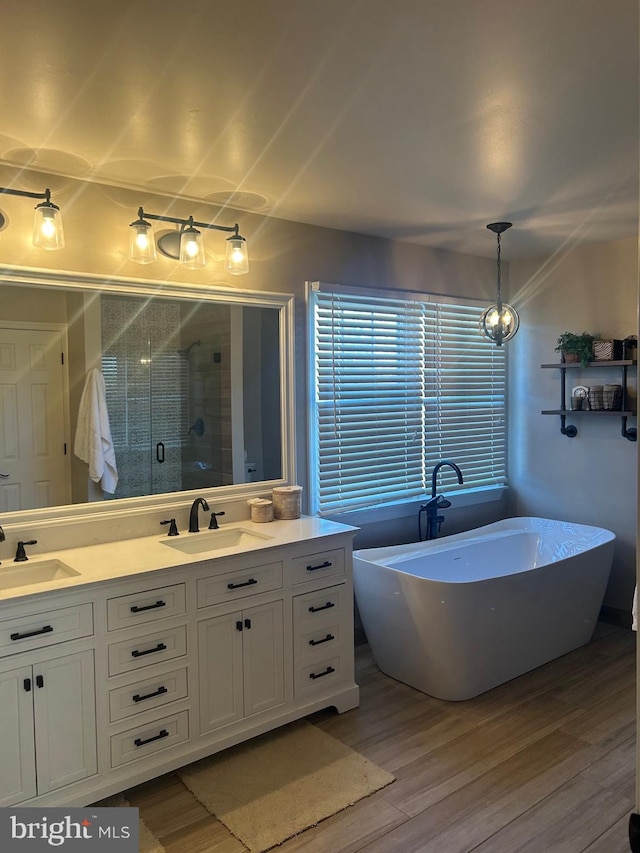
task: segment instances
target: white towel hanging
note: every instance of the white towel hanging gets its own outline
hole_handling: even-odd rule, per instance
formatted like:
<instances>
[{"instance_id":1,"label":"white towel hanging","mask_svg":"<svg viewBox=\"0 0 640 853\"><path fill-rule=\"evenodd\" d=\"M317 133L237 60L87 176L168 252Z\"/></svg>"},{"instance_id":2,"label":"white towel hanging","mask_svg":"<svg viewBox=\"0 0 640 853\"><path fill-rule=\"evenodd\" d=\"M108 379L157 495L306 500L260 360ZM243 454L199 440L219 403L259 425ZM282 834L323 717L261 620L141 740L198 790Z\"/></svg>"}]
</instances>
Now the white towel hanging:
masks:
<instances>
[{"instance_id":1,"label":"white towel hanging","mask_svg":"<svg viewBox=\"0 0 640 853\"><path fill-rule=\"evenodd\" d=\"M118 482L118 475L106 401L104 377L99 369L95 368L88 372L80 401L74 447L74 454L89 465L89 477L95 482L100 484L103 491L107 493L114 493Z\"/></svg>"}]
</instances>

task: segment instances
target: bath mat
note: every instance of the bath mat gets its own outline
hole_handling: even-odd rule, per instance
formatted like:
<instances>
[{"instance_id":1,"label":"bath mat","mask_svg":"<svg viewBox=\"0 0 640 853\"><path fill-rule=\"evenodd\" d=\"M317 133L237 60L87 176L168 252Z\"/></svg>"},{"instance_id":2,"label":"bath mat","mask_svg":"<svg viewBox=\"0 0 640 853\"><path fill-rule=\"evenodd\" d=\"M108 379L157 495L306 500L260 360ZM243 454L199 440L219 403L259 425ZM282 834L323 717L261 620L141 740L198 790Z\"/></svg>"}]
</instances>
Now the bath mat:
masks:
<instances>
[{"instance_id":1,"label":"bath mat","mask_svg":"<svg viewBox=\"0 0 640 853\"><path fill-rule=\"evenodd\" d=\"M166 853L165 848L150 830L142 818L140 816L139 821L139 853ZM131 807L131 803L125 798L124 794L118 794L93 804L102 807Z\"/></svg>"},{"instance_id":2,"label":"bath mat","mask_svg":"<svg viewBox=\"0 0 640 853\"><path fill-rule=\"evenodd\" d=\"M177 772L184 784L205 807L254 853L262 853L393 782L395 777L310 723L303 720L265 734L183 768Z\"/></svg>"}]
</instances>

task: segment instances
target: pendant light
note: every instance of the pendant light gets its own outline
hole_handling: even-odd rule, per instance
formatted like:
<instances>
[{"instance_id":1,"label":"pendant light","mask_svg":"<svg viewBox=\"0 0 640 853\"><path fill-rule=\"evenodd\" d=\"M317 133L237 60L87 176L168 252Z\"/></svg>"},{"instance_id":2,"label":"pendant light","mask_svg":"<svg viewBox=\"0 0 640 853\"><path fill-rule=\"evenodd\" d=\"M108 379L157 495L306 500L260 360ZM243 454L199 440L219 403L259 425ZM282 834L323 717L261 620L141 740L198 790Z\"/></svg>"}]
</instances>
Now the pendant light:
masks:
<instances>
[{"instance_id":1,"label":"pendant light","mask_svg":"<svg viewBox=\"0 0 640 853\"><path fill-rule=\"evenodd\" d=\"M501 235L513 225L509 222L488 223L487 228L497 235L497 297L496 302L488 307L481 316L479 324L480 330L483 336L498 346L514 337L519 327L519 316L516 309L502 301L501 290Z\"/></svg>"}]
</instances>

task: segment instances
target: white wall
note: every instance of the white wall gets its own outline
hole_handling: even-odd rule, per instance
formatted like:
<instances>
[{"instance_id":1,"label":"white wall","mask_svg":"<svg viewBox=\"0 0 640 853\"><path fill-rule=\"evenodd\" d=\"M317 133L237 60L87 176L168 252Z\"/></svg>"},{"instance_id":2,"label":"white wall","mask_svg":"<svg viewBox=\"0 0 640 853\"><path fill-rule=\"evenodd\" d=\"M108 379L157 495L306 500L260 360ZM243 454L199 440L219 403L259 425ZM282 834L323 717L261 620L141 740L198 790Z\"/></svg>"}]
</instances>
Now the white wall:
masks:
<instances>
[{"instance_id":1,"label":"white wall","mask_svg":"<svg viewBox=\"0 0 640 853\"><path fill-rule=\"evenodd\" d=\"M540 370L540 363L553 361L556 338L563 331L597 331L604 336L623 337L637 330L637 247L634 239L588 248L579 248L554 261L511 263L504 275L514 302L521 310L522 327L515 339L508 344L512 377L510 387L510 504L501 501L447 512L443 534L483 524L509 514L538 514L604 525L614 530L618 537L614 570L606 601L610 606L628 610L634 581L636 490L636 445L620 437L618 420L605 418L579 422L580 434L573 440L559 435L559 418L540 416L540 409L558 406L558 378L554 371ZM304 485L307 459L306 436L306 339L304 281L321 280L352 285L399 288L494 300L496 274L495 257L481 258L234 211L221 212L212 206L182 201L171 206L171 214L227 224L237 221L250 246L250 274L238 279L223 273L224 234L206 233L208 265L193 272L166 258L145 267L128 261L129 226L142 202L150 212L165 213L170 200L129 191L55 178L55 200L64 211L66 248L58 252L43 252L30 246L33 205L21 198L3 197L1 208L9 217L0 242L0 261L3 265L197 284L226 284L241 288L293 293L296 298L296 376L298 468ZM409 517L381 523L364 523L355 544L360 547L415 539L417 519L413 511ZM40 189L46 176L21 174L20 187Z\"/></svg>"},{"instance_id":2,"label":"white wall","mask_svg":"<svg viewBox=\"0 0 640 853\"><path fill-rule=\"evenodd\" d=\"M554 352L558 335L564 331L597 333L601 338L621 338L637 333L638 275L638 246L635 238L592 246L575 248L553 259L511 263L509 267L510 299L520 311L521 329L509 345L509 440L510 514L542 516L602 526L614 531L617 537L614 563L604 603L610 607L629 612L635 583L637 444L621 437L621 419L615 416L576 416L566 422L576 424L579 434L573 439L560 434L560 417L540 415L542 409L559 408L560 371L539 368L542 363L560 362L559 354ZM589 369L588 373L572 374L566 385L620 382L620 372L611 368L607 371ZM636 368L629 370L635 396ZM635 417L628 425L636 425Z\"/></svg>"},{"instance_id":3,"label":"white wall","mask_svg":"<svg viewBox=\"0 0 640 853\"><path fill-rule=\"evenodd\" d=\"M116 276L199 285L220 284L242 289L291 293L296 297L296 423L299 482L306 487L307 449L306 330L305 281L321 280L349 285L403 289L480 298L490 303L495 297L495 257L482 258L400 242L302 224L233 210L221 211L211 205L144 195L130 190L58 178L48 182L55 189L54 201L63 209L66 249L52 253L32 248L31 241L33 206L28 200L5 196L0 205L9 218L0 243L0 263L12 266L68 272L73 271L107 277ZM224 273L225 235L213 231L204 233L208 265L200 270L188 270L172 260L160 256L157 263L141 266L128 260L129 223L135 219L140 203L151 213L165 213L228 225L237 221L250 249L250 274L237 278ZM364 525L357 545L385 544L416 539L417 515L412 509L408 518ZM503 501L447 512L443 534L493 521L505 514ZM15 172L21 188L40 188L48 176Z\"/></svg>"}]
</instances>

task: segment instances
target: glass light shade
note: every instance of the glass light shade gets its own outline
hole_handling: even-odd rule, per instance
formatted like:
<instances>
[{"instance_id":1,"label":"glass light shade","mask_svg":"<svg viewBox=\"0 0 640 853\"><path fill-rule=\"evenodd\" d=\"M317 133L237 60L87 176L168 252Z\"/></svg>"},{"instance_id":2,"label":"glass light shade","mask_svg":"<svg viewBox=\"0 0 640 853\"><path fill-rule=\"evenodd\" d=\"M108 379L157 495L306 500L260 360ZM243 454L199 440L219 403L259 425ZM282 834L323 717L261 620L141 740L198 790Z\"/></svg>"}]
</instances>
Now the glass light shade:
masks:
<instances>
[{"instance_id":1,"label":"glass light shade","mask_svg":"<svg viewBox=\"0 0 640 853\"><path fill-rule=\"evenodd\" d=\"M49 250L54 250L62 248L65 246L62 219L60 209L49 201L46 201L37 205L35 209L35 216L33 236L33 244L37 247Z\"/></svg>"},{"instance_id":2,"label":"glass light shade","mask_svg":"<svg viewBox=\"0 0 640 853\"><path fill-rule=\"evenodd\" d=\"M180 262L190 269L202 268L206 264L202 235L199 231L190 225L181 232L180 243Z\"/></svg>"},{"instance_id":3,"label":"glass light shade","mask_svg":"<svg viewBox=\"0 0 640 853\"><path fill-rule=\"evenodd\" d=\"M157 258L156 247L151 225L143 219L139 219L129 225L131 229L130 236L130 249L129 256L130 260L143 264L154 262Z\"/></svg>"},{"instance_id":4,"label":"glass light shade","mask_svg":"<svg viewBox=\"0 0 640 853\"><path fill-rule=\"evenodd\" d=\"M518 313L514 307L504 303L499 308L498 304L491 304L483 313L480 318L479 327L483 336L497 345L500 346L514 337L518 330L520 321Z\"/></svg>"},{"instance_id":5,"label":"glass light shade","mask_svg":"<svg viewBox=\"0 0 640 853\"><path fill-rule=\"evenodd\" d=\"M234 275L240 275L248 273L249 267L247 244L245 239L237 234L227 239L227 247L226 252L225 267L227 271Z\"/></svg>"}]
</instances>

